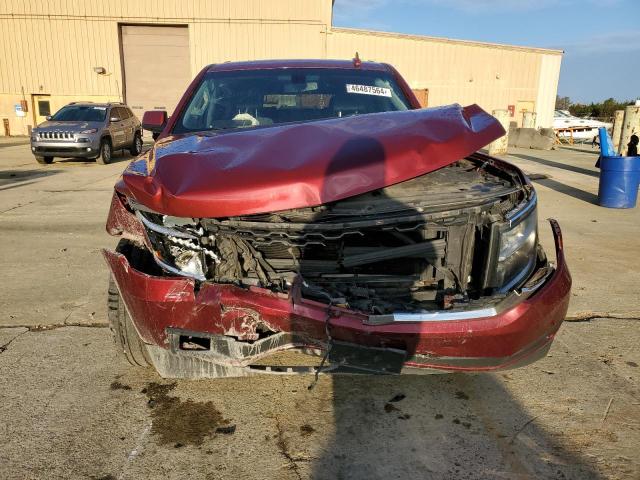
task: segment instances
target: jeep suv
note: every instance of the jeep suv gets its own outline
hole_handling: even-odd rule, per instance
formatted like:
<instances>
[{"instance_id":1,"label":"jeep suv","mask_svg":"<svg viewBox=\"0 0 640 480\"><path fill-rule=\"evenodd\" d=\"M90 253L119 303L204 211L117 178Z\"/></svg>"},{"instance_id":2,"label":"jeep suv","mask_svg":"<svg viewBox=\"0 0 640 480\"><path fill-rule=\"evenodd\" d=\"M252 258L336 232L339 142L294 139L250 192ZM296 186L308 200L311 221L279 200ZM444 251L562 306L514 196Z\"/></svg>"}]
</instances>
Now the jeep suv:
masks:
<instances>
[{"instance_id":1,"label":"jeep suv","mask_svg":"<svg viewBox=\"0 0 640 480\"><path fill-rule=\"evenodd\" d=\"M126 105L119 103L106 103L74 102L65 106L32 131L31 148L39 164L50 164L54 157L70 157L96 159L99 164L109 164L114 150L128 149L132 155L137 156L142 150L142 128L139 120Z\"/></svg>"}]
</instances>

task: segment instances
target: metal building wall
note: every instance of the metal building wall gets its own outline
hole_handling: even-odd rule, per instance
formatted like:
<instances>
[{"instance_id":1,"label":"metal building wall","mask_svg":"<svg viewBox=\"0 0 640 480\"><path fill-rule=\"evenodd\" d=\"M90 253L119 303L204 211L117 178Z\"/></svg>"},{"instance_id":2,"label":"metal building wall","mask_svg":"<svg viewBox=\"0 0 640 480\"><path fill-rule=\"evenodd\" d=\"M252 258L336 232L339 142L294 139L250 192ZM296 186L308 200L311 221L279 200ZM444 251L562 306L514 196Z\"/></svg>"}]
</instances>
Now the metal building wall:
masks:
<instances>
[{"instance_id":1,"label":"metal building wall","mask_svg":"<svg viewBox=\"0 0 640 480\"><path fill-rule=\"evenodd\" d=\"M337 58L348 58L358 51L362 60L374 60L393 64L407 80L413 89L429 89L429 107L457 102L462 104L477 103L487 110L504 109L519 102L534 102L538 115L538 125L551 126L557 86L561 55L559 51L416 36L348 29L334 28L328 36L328 55ZM513 120L520 120L517 113ZM540 86L544 86L544 92L540 92Z\"/></svg>"},{"instance_id":2,"label":"metal building wall","mask_svg":"<svg viewBox=\"0 0 640 480\"><path fill-rule=\"evenodd\" d=\"M274 54L296 55L301 48L308 46L308 52L318 56L324 53L318 46L323 43L323 35L330 22L330 0L279 0L266 2L261 0L135 0L1 0L0 5L0 57L8 64L0 69L0 92L37 91L41 85L47 90L60 94L118 95L121 74L118 35L118 24L166 24L187 25L191 27L192 52L192 70L196 71L205 64L218 60L249 58L265 46ZM110 78L97 79L92 67L97 65L103 66L112 74ZM308 44L301 40L310 37Z\"/></svg>"},{"instance_id":3,"label":"metal building wall","mask_svg":"<svg viewBox=\"0 0 640 480\"><path fill-rule=\"evenodd\" d=\"M553 124L553 119L559 81L562 55L543 54L541 62L537 101L538 109L536 121L536 125L550 128Z\"/></svg>"},{"instance_id":4,"label":"metal building wall","mask_svg":"<svg viewBox=\"0 0 640 480\"><path fill-rule=\"evenodd\" d=\"M204 65L215 62L261 58L325 57L325 34L331 23L332 0L326 0L137 0L1 0L0 5L0 118L10 118L11 134L26 134L28 125L33 125L31 94L50 94L52 112L71 101L85 100L100 101L122 101L122 73L119 34L121 24L142 24L187 25L189 29L191 76L195 75ZM13 106L24 98L31 109L25 118L16 117ZM108 75L98 75L92 69L99 66L105 68Z\"/></svg>"},{"instance_id":5,"label":"metal building wall","mask_svg":"<svg viewBox=\"0 0 640 480\"><path fill-rule=\"evenodd\" d=\"M549 126L551 122L562 52L538 49L338 28L331 28L332 0L1 0L0 5L0 118L9 118L12 134L26 134L28 125L33 125L31 94L50 94L52 112L70 101L87 100L99 101L122 100L123 83L119 33L121 24L164 25L185 25L189 30L191 77L206 64L225 61L270 58L352 58L356 50L362 58L388 62L396 66L414 89L429 88L429 106L456 102L464 104L477 103L489 110L528 101L533 102L538 113L538 125ZM30 111L25 118L16 117L13 106L23 98L28 101ZM107 75L97 75L93 67L105 67Z\"/></svg>"}]
</instances>

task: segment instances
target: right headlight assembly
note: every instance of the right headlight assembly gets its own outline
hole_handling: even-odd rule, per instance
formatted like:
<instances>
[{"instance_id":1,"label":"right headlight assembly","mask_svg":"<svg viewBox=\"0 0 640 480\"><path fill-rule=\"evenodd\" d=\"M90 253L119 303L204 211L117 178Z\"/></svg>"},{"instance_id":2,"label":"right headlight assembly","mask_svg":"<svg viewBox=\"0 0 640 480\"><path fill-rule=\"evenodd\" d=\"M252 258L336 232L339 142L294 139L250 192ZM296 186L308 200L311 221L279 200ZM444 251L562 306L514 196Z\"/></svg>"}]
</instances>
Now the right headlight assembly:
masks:
<instances>
[{"instance_id":1,"label":"right headlight assembly","mask_svg":"<svg viewBox=\"0 0 640 480\"><path fill-rule=\"evenodd\" d=\"M163 269L171 273L196 279L202 281L206 280L207 256L217 260L217 256L209 249L202 246L201 241L202 229L197 224L197 220L190 218L179 218L161 214L150 210L131 199L127 200L136 216L144 226L152 248L151 252L157 264Z\"/></svg>"},{"instance_id":2,"label":"right headlight assembly","mask_svg":"<svg viewBox=\"0 0 640 480\"><path fill-rule=\"evenodd\" d=\"M534 196L530 201L514 218L494 225L495 230L492 236L494 248L492 275L491 285L501 292L505 292L518 286L531 274L537 262L537 247L538 241L536 200Z\"/></svg>"}]
</instances>

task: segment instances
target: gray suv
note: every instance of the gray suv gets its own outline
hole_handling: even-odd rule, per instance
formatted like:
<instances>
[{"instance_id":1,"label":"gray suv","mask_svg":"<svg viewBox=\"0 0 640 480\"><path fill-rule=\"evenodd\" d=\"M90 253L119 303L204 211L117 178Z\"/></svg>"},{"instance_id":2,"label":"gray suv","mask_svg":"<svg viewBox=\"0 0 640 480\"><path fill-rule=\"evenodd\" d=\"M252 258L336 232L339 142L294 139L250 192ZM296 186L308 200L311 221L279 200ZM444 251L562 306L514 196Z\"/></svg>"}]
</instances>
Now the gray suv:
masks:
<instances>
[{"instance_id":1,"label":"gray suv","mask_svg":"<svg viewBox=\"0 0 640 480\"><path fill-rule=\"evenodd\" d=\"M109 164L114 150L128 149L134 157L142 151L142 128L139 120L126 105L119 103L106 103L74 102L65 106L34 129L31 138L31 149L39 164L50 164L54 157L66 157L95 158L99 164Z\"/></svg>"}]
</instances>

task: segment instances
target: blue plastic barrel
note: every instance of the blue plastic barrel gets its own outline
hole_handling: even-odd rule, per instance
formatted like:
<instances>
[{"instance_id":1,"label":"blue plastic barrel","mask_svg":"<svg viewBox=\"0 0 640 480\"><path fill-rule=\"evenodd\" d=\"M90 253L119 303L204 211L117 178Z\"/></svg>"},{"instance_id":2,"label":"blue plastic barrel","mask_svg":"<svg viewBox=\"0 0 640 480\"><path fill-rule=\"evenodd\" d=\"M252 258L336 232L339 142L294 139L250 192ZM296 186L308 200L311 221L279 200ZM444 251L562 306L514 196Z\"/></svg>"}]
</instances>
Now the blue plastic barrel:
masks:
<instances>
[{"instance_id":1,"label":"blue plastic barrel","mask_svg":"<svg viewBox=\"0 0 640 480\"><path fill-rule=\"evenodd\" d=\"M598 197L599 205L610 208L631 208L635 207L640 183L640 156L633 157L607 156L603 155L600 160L600 177Z\"/></svg>"}]
</instances>

